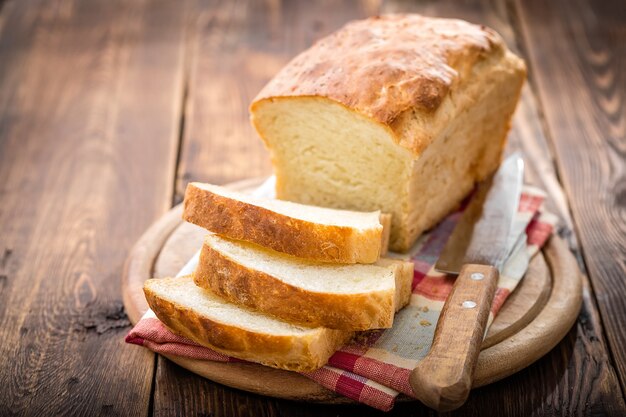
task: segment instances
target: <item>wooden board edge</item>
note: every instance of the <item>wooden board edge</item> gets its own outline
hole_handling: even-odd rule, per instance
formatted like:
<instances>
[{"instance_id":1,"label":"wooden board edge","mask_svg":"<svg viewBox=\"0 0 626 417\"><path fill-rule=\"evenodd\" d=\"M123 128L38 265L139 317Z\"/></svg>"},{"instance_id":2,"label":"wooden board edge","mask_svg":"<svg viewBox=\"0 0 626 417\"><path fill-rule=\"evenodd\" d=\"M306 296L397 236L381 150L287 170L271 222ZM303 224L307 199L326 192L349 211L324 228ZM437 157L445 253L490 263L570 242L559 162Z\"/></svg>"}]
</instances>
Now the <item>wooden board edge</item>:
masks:
<instances>
[{"instance_id":1,"label":"wooden board edge","mask_svg":"<svg viewBox=\"0 0 626 417\"><path fill-rule=\"evenodd\" d=\"M287 400L323 403L353 403L355 402L323 387L315 381L295 372L280 370L251 363L234 363L212 362L209 368L203 362L174 355L162 355L173 362L186 369L210 380L214 381L219 380L220 384L233 388L259 395L267 395L267 386L275 384L290 388L279 397Z\"/></svg>"},{"instance_id":2,"label":"wooden board edge","mask_svg":"<svg viewBox=\"0 0 626 417\"><path fill-rule=\"evenodd\" d=\"M154 262L156 257L151 255L158 253L169 236L181 222L182 209L182 205L178 205L169 211L149 228L147 230L134 245L129 254L124 265L122 277L122 289L123 301L127 315L132 324L136 324L143 315L149 309L143 293L143 281L151 276ZM132 277L141 277L137 279Z\"/></svg>"},{"instance_id":3,"label":"wooden board edge","mask_svg":"<svg viewBox=\"0 0 626 417\"><path fill-rule=\"evenodd\" d=\"M481 351L479 362L474 379L474 387L483 386L507 377L537 361L555 347L563 338L571 328L577 319L582 305L582 277L575 259L562 239L556 236L552 236L543 251L553 276L553 287L548 302L534 320L516 334L489 348Z\"/></svg>"},{"instance_id":4,"label":"wooden board edge","mask_svg":"<svg viewBox=\"0 0 626 417\"><path fill-rule=\"evenodd\" d=\"M553 282L552 276L544 256L535 256L531 261L524 280L528 280L531 277L540 284L533 288L539 288L540 292L538 297L526 312L514 322L505 328L498 328L498 319L503 318L502 314L508 314L504 307L513 303L522 302L517 299L518 296L524 297L526 295L521 291L522 287L520 284L509 296L492 325L489 329L486 337L481 346L482 351L497 344L515 334L532 322L547 303L552 290Z\"/></svg>"}]
</instances>

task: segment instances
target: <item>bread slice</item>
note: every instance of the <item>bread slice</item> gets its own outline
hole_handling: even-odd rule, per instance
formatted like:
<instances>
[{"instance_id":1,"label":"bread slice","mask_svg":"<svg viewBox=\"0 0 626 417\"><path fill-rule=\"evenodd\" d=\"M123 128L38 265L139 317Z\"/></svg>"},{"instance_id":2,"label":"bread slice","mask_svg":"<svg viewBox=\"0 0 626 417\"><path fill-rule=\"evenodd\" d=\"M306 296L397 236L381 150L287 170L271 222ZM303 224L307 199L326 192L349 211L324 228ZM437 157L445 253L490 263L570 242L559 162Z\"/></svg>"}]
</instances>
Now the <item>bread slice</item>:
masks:
<instances>
[{"instance_id":1,"label":"bread slice","mask_svg":"<svg viewBox=\"0 0 626 417\"><path fill-rule=\"evenodd\" d=\"M312 371L326 364L330 356L352 337L353 333L325 328L309 328L290 324L226 302L210 292L195 285L191 276L187 277L151 279L145 282L144 291L149 305L159 319L172 331L197 343L227 355L281 369L296 371Z\"/></svg>"},{"instance_id":2,"label":"bread slice","mask_svg":"<svg viewBox=\"0 0 626 417\"><path fill-rule=\"evenodd\" d=\"M318 42L295 58L270 81L251 104L251 120L270 152L275 173L277 198L305 204L360 211L379 210L392 214L390 250L407 251L422 232L432 227L454 209L473 188L475 184L497 169L525 76L524 62L509 51L499 35L489 28L453 19L433 18L410 14L379 16L349 23L343 28Z\"/></svg>"},{"instance_id":3,"label":"bread slice","mask_svg":"<svg viewBox=\"0 0 626 417\"><path fill-rule=\"evenodd\" d=\"M252 242L285 253L303 258L325 262L344 263L372 263L377 261L381 254L386 253L389 233L390 215L382 215L379 211L365 212L344 211L304 205L278 200L258 198L210 184L190 183L187 187L184 202L183 219L213 232L232 238Z\"/></svg>"},{"instance_id":4,"label":"bread slice","mask_svg":"<svg viewBox=\"0 0 626 417\"><path fill-rule=\"evenodd\" d=\"M392 327L395 312L409 302L413 275L413 263L382 258L377 264L332 264L303 260L246 242L231 240L211 233L206 239L201 251L199 263L194 275L195 283L230 301L293 323L315 327L319 326L344 330L363 330Z\"/></svg>"}]
</instances>

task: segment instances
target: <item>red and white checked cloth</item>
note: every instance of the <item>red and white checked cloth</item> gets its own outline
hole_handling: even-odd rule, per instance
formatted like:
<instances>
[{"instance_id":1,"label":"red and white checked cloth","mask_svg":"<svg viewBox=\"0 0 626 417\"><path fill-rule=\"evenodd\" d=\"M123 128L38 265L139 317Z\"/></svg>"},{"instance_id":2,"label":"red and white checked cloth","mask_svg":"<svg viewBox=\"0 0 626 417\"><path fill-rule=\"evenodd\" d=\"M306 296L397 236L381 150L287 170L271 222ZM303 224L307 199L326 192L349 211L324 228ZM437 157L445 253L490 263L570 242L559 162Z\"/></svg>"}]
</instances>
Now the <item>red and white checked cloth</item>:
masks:
<instances>
[{"instance_id":1,"label":"red and white checked cloth","mask_svg":"<svg viewBox=\"0 0 626 417\"><path fill-rule=\"evenodd\" d=\"M415 264L412 297L409 305L395 316L393 328L359 333L356 338L333 355L327 365L316 371L303 374L325 387L347 397L384 411L391 410L399 393L413 396L409 381L409 373L427 353L431 345L437 321L447 296L452 288L455 277L435 272L433 266L460 216L459 211L449 216L429 233L422 236L409 253ZM498 286L489 317L489 324L524 275L531 257L536 254L551 234L555 226L556 217L541 210L545 194L536 188L525 186L510 239L515 242L523 232L527 235L525 247L518 248L507 261L498 282ZM141 345L155 352L202 360L226 362L241 362L240 360L223 355L170 332L156 317L152 311L148 311L126 337L126 342ZM198 258L194 258L183 269L180 275L188 274L195 266ZM256 194L270 196L270 187L266 183Z\"/></svg>"}]
</instances>

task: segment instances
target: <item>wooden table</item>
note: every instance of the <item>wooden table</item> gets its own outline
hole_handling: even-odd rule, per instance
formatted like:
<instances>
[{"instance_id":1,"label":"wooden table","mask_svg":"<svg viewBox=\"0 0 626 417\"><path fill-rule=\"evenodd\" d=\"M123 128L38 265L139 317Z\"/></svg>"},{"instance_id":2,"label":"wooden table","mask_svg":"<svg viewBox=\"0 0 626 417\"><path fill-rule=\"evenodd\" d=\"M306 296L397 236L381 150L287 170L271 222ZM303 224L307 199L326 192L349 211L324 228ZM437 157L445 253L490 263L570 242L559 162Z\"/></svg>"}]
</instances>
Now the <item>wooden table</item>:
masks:
<instances>
[{"instance_id":1,"label":"wooden table","mask_svg":"<svg viewBox=\"0 0 626 417\"><path fill-rule=\"evenodd\" d=\"M0 415L106 415L203 416L380 415L364 406L328 406L301 404L251 395L208 382L145 350L122 342L130 326L122 307L119 279L128 250L148 225L181 199L185 185L190 179L220 183L271 173L267 154L248 123L247 105L260 88L290 57L351 19L387 12L412 11L430 15L458 17L494 27L527 60L530 74L510 137L510 149L522 150L530 166L527 179L550 192L549 208L562 217L561 235L567 236L585 274L584 304L578 323L552 353L511 378L473 392L467 404L455 415L625 415L626 361L626 6L623 1L561 0L554 1L468 0L463 2L397 1L244 1L0 0ZM390 415L435 414L419 404L399 404Z\"/></svg>"}]
</instances>

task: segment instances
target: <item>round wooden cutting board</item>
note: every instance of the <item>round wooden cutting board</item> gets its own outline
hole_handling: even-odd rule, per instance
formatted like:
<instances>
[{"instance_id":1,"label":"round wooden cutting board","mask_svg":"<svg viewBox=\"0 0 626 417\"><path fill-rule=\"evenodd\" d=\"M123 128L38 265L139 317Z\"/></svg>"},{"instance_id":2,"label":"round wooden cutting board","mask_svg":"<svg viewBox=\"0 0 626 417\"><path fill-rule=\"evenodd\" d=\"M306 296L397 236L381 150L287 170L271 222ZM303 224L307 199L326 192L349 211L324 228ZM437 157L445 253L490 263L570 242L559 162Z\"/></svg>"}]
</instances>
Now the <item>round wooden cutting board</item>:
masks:
<instances>
[{"instance_id":1,"label":"round wooden cutting board","mask_svg":"<svg viewBox=\"0 0 626 417\"><path fill-rule=\"evenodd\" d=\"M582 281L576 261L561 238L553 236L540 253L533 258L526 275L517 288L509 297L491 326L483 344L475 374L473 386L478 387L500 380L528 366L550 351L565 335L575 322L582 303ZM153 277L174 276L201 246L205 232L202 228L181 221L182 205L177 205L150 227L133 247L125 265L122 284L124 303L128 316L134 325L148 309L142 289L144 281ZM187 369L211 380L235 388L259 394L286 399L334 403L352 402L328 390L307 378L294 372L279 370L256 364L224 363L194 360L165 354L169 359ZM254 179L231 184L230 188L242 191L252 191L264 180ZM399 399L410 400L406 397Z\"/></svg>"}]
</instances>

